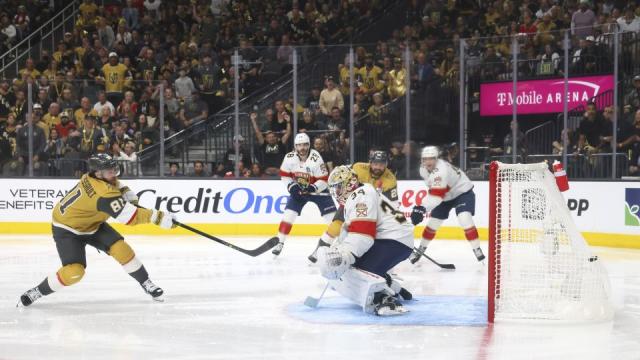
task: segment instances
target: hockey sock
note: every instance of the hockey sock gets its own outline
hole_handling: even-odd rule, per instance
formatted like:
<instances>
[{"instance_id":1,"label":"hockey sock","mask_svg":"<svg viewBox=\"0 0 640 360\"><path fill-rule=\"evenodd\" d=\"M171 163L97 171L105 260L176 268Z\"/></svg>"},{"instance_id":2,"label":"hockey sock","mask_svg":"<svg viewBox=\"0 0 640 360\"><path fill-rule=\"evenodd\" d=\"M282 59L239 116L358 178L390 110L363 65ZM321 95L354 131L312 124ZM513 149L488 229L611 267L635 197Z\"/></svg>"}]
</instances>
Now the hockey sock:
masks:
<instances>
[{"instance_id":1,"label":"hockey sock","mask_svg":"<svg viewBox=\"0 0 640 360\"><path fill-rule=\"evenodd\" d=\"M278 236L280 242L284 243L288 235L291 231L292 225L295 221L298 215L295 211L287 209L284 214L282 221L280 222Z\"/></svg>"},{"instance_id":2,"label":"hockey sock","mask_svg":"<svg viewBox=\"0 0 640 360\"><path fill-rule=\"evenodd\" d=\"M135 257L126 264L122 265L124 270L132 277L141 284L150 278L144 266L136 257Z\"/></svg>"},{"instance_id":3,"label":"hockey sock","mask_svg":"<svg viewBox=\"0 0 640 360\"><path fill-rule=\"evenodd\" d=\"M479 237L476 227L475 226L464 230L466 239L467 239L472 248L472 249L476 249L480 247L480 243L478 239Z\"/></svg>"},{"instance_id":4,"label":"hockey sock","mask_svg":"<svg viewBox=\"0 0 640 360\"><path fill-rule=\"evenodd\" d=\"M46 296L54 292L54 291L49 284L49 277L46 277L37 287L38 289L43 296ZM57 277L54 281L58 282Z\"/></svg>"},{"instance_id":5,"label":"hockey sock","mask_svg":"<svg viewBox=\"0 0 640 360\"><path fill-rule=\"evenodd\" d=\"M430 243L434 238L436 234L436 230L431 228L428 226L426 226L423 231L422 234L422 240L420 244L422 246L426 248L428 247Z\"/></svg>"}]
</instances>

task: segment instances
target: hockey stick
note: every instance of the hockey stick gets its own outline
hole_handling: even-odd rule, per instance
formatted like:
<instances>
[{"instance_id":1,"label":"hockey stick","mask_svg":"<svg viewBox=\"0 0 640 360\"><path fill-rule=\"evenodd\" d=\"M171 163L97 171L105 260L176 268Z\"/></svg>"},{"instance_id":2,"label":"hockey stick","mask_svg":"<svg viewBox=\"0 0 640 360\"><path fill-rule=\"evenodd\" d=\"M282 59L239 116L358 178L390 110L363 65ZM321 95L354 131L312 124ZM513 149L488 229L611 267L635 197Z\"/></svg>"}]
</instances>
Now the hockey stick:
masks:
<instances>
[{"instance_id":1,"label":"hockey stick","mask_svg":"<svg viewBox=\"0 0 640 360\"><path fill-rule=\"evenodd\" d=\"M316 298L309 296L305 299L304 304L305 305L312 308L317 308L318 305L320 301L323 297L325 293L329 286L329 282L327 282L322 292L318 298Z\"/></svg>"},{"instance_id":2,"label":"hockey stick","mask_svg":"<svg viewBox=\"0 0 640 360\"><path fill-rule=\"evenodd\" d=\"M202 236L226 246L230 248L250 256L255 257L260 255L274 247L279 241L278 237L273 237L258 247L252 250L241 248L235 245L218 238L214 236L203 232L188 225L179 222L174 220L174 224L180 227Z\"/></svg>"},{"instance_id":3,"label":"hockey stick","mask_svg":"<svg viewBox=\"0 0 640 360\"><path fill-rule=\"evenodd\" d=\"M427 255L423 252L419 251L419 249L415 248L414 247L414 252L424 257L440 268L448 270L455 270L456 268L454 264L450 264L446 263L442 264L436 261Z\"/></svg>"}]
</instances>

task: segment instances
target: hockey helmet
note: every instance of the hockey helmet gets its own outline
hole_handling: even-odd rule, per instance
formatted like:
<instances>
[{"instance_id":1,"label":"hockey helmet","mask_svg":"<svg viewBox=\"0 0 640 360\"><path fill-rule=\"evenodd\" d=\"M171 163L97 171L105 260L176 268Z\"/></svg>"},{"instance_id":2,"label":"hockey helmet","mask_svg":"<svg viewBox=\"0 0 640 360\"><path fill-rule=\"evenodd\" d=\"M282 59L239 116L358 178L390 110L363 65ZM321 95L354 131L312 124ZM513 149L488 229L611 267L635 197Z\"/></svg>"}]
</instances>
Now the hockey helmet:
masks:
<instances>
[{"instance_id":1,"label":"hockey helmet","mask_svg":"<svg viewBox=\"0 0 640 360\"><path fill-rule=\"evenodd\" d=\"M368 160L372 163L385 163L385 165L388 161L388 157L386 151L377 150L372 152Z\"/></svg>"},{"instance_id":2,"label":"hockey helmet","mask_svg":"<svg viewBox=\"0 0 640 360\"><path fill-rule=\"evenodd\" d=\"M438 158L439 156L439 149L435 146L427 146L422 149L421 156L421 158Z\"/></svg>"},{"instance_id":3,"label":"hockey helmet","mask_svg":"<svg viewBox=\"0 0 640 360\"><path fill-rule=\"evenodd\" d=\"M93 172L105 170L114 170L117 177L119 174L119 167L117 161L109 155L105 153L99 153L92 155L89 159L89 171L93 173Z\"/></svg>"},{"instance_id":4,"label":"hockey helmet","mask_svg":"<svg viewBox=\"0 0 640 360\"><path fill-rule=\"evenodd\" d=\"M328 183L329 189L334 199L340 204L344 204L350 193L358 187L358 181L357 174L349 167L345 165L341 165L334 169L329 176Z\"/></svg>"},{"instance_id":5,"label":"hockey helmet","mask_svg":"<svg viewBox=\"0 0 640 360\"><path fill-rule=\"evenodd\" d=\"M310 140L309 136L305 133L297 133L294 140L294 145L303 144L310 144Z\"/></svg>"}]
</instances>

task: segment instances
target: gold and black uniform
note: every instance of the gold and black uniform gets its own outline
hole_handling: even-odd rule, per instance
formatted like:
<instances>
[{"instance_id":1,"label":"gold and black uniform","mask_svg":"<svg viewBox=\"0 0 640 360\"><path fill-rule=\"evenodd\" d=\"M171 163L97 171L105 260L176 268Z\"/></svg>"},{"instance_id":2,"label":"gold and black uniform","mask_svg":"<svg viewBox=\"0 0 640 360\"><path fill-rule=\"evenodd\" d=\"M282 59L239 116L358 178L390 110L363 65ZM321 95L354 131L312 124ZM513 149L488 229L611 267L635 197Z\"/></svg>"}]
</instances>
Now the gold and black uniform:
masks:
<instances>
[{"instance_id":1,"label":"gold and black uniform","mask_svg":"<svg viewBox=\"0 0 640 360\"><path fill-rule=\"evenodd\" d=\"M118 182L114 185L85 173L74 188L66 194L66 196L57 203L53 211L52 230L57 249L63 265L78 263L86 267L85 246L88 244L102 251L109 252L112 245L123 237L105 221L111 217L119 222L129 225L149 223L151 219L152 211L147 209L138 208L123 199L122 193L129 190Z\"/></svg>"}]
</instances>

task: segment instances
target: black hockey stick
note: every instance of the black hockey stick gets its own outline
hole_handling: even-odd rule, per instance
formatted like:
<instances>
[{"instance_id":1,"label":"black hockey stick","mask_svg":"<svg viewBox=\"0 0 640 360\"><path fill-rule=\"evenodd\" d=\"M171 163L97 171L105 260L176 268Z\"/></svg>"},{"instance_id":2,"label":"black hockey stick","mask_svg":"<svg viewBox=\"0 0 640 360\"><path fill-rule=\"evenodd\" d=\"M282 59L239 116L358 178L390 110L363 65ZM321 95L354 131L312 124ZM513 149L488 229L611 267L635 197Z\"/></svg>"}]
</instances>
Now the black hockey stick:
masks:
<instances>
[{"instance_id":1,"label":"black hockey stick","mask_svg":"<svg viewBox=\"0 0 640 360\"><path fill-rule=\"evenodd\" d=\"M455 270L456 268L454 264L450 264L446 263L442 264L436 261L432 258L427 255L423 252L419 251L419 249L415 248L414 247L414 252L424 257L440 268L448 270Z\"/></svg>"},{"instance_id":2,"label":"black hockey stick","mask_svg":"<svg viewBox=\"0 0 640 360\"><path fill-rule=\"evenodd\" d=\"M274 247L279 241L278 237L273 237L266 242L261 245L257 248L252 250L244 249L218 238L214 236L201 231L190 226L179 222L174 220L174 224L180 227L202 236L226 246L235 250L253 257L259 256L260 255Z\"/></svg>"}]
</instances>

